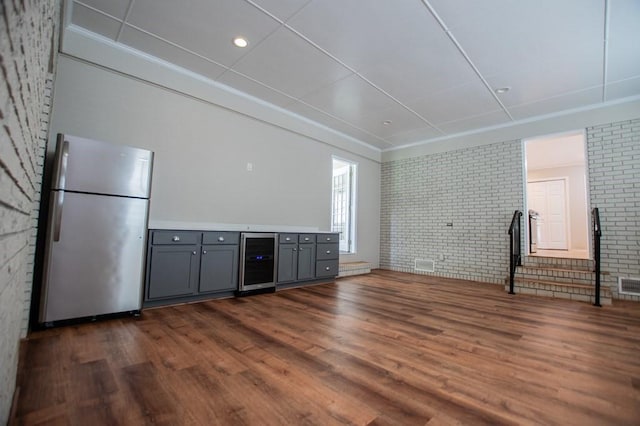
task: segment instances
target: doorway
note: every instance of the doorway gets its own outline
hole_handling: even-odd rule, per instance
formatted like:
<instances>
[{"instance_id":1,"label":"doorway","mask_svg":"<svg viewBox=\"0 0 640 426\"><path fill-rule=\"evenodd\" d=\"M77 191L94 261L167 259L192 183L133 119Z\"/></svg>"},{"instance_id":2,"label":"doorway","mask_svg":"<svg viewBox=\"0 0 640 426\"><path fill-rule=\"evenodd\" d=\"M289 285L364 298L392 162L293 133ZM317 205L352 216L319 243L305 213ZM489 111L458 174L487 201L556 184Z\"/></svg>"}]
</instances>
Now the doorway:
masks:
<instances>
[{"instance_id":1,"label":"doorway","mask_svg":"<svg viewBox=\"0 0 640 426\"><path fill-rule=\"evenodd\" d=\"M535 251L529 243L529 256L541 256L588 259L590 255L589 225L590 221L587 188L586 146L584 132L580 131L525 140L526 193L525 210L536 219L526 221L527 233L530 242L536 240Z\"/></svg>"}]
</instances>

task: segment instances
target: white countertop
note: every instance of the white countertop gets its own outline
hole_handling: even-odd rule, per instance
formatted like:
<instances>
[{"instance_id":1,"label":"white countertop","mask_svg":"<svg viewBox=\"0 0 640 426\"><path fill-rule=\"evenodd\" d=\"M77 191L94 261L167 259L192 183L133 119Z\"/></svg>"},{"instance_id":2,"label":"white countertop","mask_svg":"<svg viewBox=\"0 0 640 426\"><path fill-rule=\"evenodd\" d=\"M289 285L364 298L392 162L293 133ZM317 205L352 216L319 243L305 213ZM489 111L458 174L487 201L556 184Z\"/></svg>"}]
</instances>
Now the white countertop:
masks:
<instances>
[{"instance_id":1,"label":"white countertop","mask_svg":"<svg viewBox=\"0 0 640 426\"><path fill-rule=\"evenodd\" d=\"M170 230L184 230L207 231L233 231L244 232L248 231L255 232L289 232L296 233L311 232L316 233L329 232L331 231L322 231L315 227L296 226L274 225L242 224L217 223L203 222L161 221L149 220L149 229Z\"/></svg>"}]
</instances>

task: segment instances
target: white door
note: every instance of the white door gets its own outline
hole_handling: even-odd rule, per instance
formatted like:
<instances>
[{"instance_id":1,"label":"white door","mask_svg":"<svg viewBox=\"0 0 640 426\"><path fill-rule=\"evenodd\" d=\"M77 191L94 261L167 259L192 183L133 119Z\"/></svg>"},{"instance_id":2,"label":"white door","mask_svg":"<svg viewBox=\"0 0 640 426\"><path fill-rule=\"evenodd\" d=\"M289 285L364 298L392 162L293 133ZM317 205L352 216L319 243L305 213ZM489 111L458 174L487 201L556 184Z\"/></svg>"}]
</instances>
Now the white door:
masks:
<instances>
[{"instance_id":1,"label":"white door","mask_svg":"<svg viewBox=\"0 0 640 426\"><path fill-rule=\"evenodd\" d=\"M540 215L537 222L538 226L538 249L545 249L568 250L567 238L568 230L566 207L566 199L565 180L562 179L534 182L529 182L527 186L528 191L528 208L537 211Z\"/></svg>"}]
</instances>

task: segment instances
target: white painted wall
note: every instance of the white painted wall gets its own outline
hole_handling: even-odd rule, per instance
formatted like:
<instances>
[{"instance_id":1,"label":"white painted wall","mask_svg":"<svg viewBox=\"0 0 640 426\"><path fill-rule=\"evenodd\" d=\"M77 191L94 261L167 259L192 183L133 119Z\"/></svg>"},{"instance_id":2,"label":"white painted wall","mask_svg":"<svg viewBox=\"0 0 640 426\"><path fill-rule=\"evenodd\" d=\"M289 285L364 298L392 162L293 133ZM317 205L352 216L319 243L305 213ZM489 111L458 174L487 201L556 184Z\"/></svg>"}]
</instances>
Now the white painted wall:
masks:
<instances>
[{"instance_id":1,"label":"white painted wall","mask_svg":"<svg viewBox=\"0 0 640 426\"><path fill-rule=\"evenodd\" d=\"M379 254L380 162L368 158L215 104L211 102L70 57L60 55L58 64L49 151L54 149L53 138L59 132L152 149L156 154L154 168L150 217L151 222L213 223L270 226L277 231L279 226L309 228L327 231L330 225L332 154L358 163L358 202L357 254L349 256L349 260L366 260L377 266ZM253 163L253 171L247 171L247 162Z\"/></svg>"}]
</instances>

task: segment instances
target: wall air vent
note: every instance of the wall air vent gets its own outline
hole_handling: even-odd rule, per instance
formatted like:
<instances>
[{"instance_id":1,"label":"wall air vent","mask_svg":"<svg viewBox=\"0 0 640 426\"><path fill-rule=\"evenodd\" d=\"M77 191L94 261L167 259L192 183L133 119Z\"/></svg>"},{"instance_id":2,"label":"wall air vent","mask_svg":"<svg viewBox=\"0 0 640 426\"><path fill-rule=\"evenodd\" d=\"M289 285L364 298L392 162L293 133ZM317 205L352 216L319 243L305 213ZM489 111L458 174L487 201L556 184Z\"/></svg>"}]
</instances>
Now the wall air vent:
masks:
<instances>
[{"instance_id":1,"label":"wall air vent","mask_svg":"<svg viewBox=\"0 0 640 426\"><path fill-rule=\"evenodd\" d=\"M414 267L415 271L428 272L434 272L435 270L435 261L431 259L415 259L415 265Z\"/></svg>"},{"instance_id":2,"label":"wall air vent","mask_svg":"<svg viewBox=\"0 0 640 426\"><path fill-rule=\"evenodd\" d=\"M635 295L640 296L640 278L627 278L619 277L619 293L624 294Z\"/></svg>"}]
</instances>

